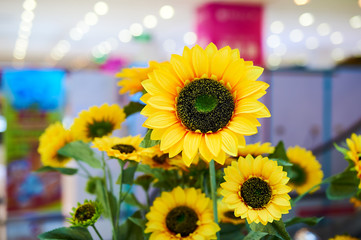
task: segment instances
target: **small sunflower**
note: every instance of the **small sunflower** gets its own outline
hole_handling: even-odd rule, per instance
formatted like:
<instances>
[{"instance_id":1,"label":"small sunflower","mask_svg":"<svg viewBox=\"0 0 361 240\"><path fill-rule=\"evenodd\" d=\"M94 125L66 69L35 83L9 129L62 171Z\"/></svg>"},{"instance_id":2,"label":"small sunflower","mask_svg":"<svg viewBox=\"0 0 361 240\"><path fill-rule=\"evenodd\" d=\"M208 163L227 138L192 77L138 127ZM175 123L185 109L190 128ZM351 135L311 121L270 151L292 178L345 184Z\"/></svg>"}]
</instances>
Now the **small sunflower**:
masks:
<instances>
[{"instance_id":1,"label":"small sunflower","mask_svg":"<svg viewBox=\"0 0 361 240\"><path fill-rule=\"evenodd\" d=\"M114 104L112 105L104 104L101 106L91 106L88 110L84 110L80 112L77 118L75 118L74 122L71 128L75 135L76 139L81 140L88 142L94 139L109 135L115 130L120 128L122 123L125 119L125 115L123 109L118 106L119 105Z\"/></svg>"},{"instance_id":2,"label":"small sunflower","mask_svg":"<svg viewBox=\"0 0 361 240\"><path fill-rule=\"evenodd\" d=\"M69 214L73 217L67 219L73 226L89 227L88 226L94 225L100 216L103 210L101 204L95 201L88 200L86 199L83 204L78 203L78 206L72 210L74 211Z\"/></svg>"},{"instance_id":3,"label":"small sunflower","mask_svg":"<svg viewBox=\"0 0 361 240\"><path fill-rule=\"evenodd\" d=\"M141 82L147 93L140 99L147 104L140 113L148 117L143 126L153 130L151 136L152 140L161 140L160 149L170 153L170 158L182 152L184 162L189 166L199 153L209 162L213 159L223 165L227 154L237 156L238 145L245 145L244 136L257 133L257 127L261 125L257 119L271 116L266 106L257 100L265 94L269 84L256 80L263 73L263 68L254 66L251 61L244 61L240 56L238 50L227 47L218 50L212 42L204 50L197 45L191 49L184 47L183 56L173 54L169 63L161 66L148 75L149 79Z\"/></svg>"},{"instance_id":4,"label":"small sunflower","mask_svg":"<svg viewBox=\"0 0 361 240\"><path fill-rule=\"evenodd\" d=\"M148 79L148 74L155 70L154 69L158 68L160 64L158 62L154 61L150 61L149 63L149 67L145 67L143 68L139 67L127 68L123 68L122 71L116 74L116 77L123 79L119 81L118 84L121 88L119 91L120 94L125 94L127 91L131 94L136 94L134 93L140 92L144 90L143 85L142 87L141 82L147 79Z\"/></svg>"},{"instance_id":5,"label":"small sunflower","mask_svg":"<svg viewBox=\"0 0 361 240\"><path fill-rule=\"evenodd\" d=\"M162 192L161 196L155 199L149 213L146 214L147 221L146 226L145 233L151 233L150 240L167 239L178 240L195 240L202 239L206 240L213 239L217 239L216 234L220 229L218 225L213 220L213 213L211 199L207 198L204 194L194 188L183 189L178 187L169 192Z\"/></svg>"},{"instance_id":6,"label":"small sunflower","mask_svg":"<svg viewBox=\"0 0 361 240\"><path fill-rule=\"evenodd\" d=\"M350 198L350 203L352 203L355 208L361 208L361 200L355 197L351 197L353 198Z\"/></svg>"},{"instance_id":7,"label":"small sunflower","mask_svg":"<svg viewBox=\"0 0 361 240\"><path fill-rule=\"evenodd\" d=\"M136 136L129 136L121 138L117 137L108 137L96 138L93 142L92 148L96 148L100 151L105 151L109 157L117 158L123 160L132 160L138 162L140 161L140 159L142 148L138 147L142 139L139 134Z\"/></svg>"},{"instance_id":8,"label":"small sunflower","mask_svg":"<svg viewBox=\"0 0 361 240\"><path fill-rule=\"evenodd\" d=\"M329 238L329 240L361 240L358 238L356 238L349 235L337 235L332 238Z\"/></svg>"},{"instance_id":9,"label":"small sunflower","mask_svg":"<svg viewBox=\"0 0 361 240\"><path fill-rule=\"evenodd\" d=\"M273 146L272 147L270 142L267 142L262 144L259 142L258 142L254 144L248 144L244 146L239 146L238 149L238 153L236 158L234 157L230 157L226 159L225 165L230 165L231 162L238 159L239 156L245 157L249 154L250 154L254 157L256 157L260 155L264 156L267 154L273 153L275 148Z\"/></svg>"},{"instance_id":10,"label":"small sunflower","mask_svg":"<svg viewBox=\"0 0 361 240\"><path fill-rule=\"evenodd\" d=\"M246 218L248 223L261 223L265 225L269 222L280 219L282 214L288 213L291 208L289 192L293 189L286 185L289 180L287 173L283 171L283 167L277 165L277 162L270 160L266 157L259 156L255 158L247 154L246 158L240 157L238 161L233 161L231 165L224 169L225 177L225 182L220 185L223 189L221 193L224 197L222 201L227 204L229 208L233 209L236 217Z\"/></svg>"},{"instance_id":11,"label":"small sunflower","mask_svg":"<svg viewBox=\"0 0 361 240\"><path fill-rule=\"evenodd\" d=\"M182 160L181 156L177 155L175 157L171 158L170 158L168 153L164 153L164 152L160 150L159 145L153 146L155 147L144 149L147 153L143 155L142 159L142 163L148 165L152 168L161 168L167 170L174 169L178 167L180 168L184 168L185 166L183 161Z\"/></svg>"},{"instance_id":12,"label":"small sunflower","mask_svg":"<svg viewBox=\"0 0 361 240\"><path fill-rule=\"evenodd\" d=\"M294 170L295 176L291 178L289 184L298 194L302 194L317 184L321 183L323 177L323 173L321 169L321 165L320 164L312 153L312 152L298 146L288 148L286 154L290 161L293 165L292 169ZM318 187L311 191L312 194L320 188Z\"/></svg>"},{"instance_id":13,"label":"small sunflower","mask_svg":"<svg viewBox=\"0 0 361 240\"><path fill-rule=\"evenodd\" d=\"M218 204L217 210L218 208L218 215L221 223L230 223L236 225L245 223L245 220L240 217L236 217L234 214L234 210L230 209L226 204L221 201L218 201L217 206Z\"/></svg>"},{"instance_id":14,"label":"small sunflower","mask_svg":"<svg viewBox=\"0 0 361 240\"><path fill-rule=\"evenodd\" d=\"M359 161L359 156L361 153L361 135L356 135L354 132L351 136L351 138L347 138L346 140L349 150L347 153L347 157L352 160L356 163Z\"/></svg>"},{"instance_id":15,"label":"small sunflower","mask_svg":"<svg viewBox=\"0 0 361 240\"><path fill-rule=\"evenodd\" d=\"M60 121L50 125L39 138L39 145L38 150L43 166L60 167L64 167L71 159L58 154L58 150L65 146L68 143L72 142L74 139L72 133L64 128Z\"/></svg>"}]
</instances>

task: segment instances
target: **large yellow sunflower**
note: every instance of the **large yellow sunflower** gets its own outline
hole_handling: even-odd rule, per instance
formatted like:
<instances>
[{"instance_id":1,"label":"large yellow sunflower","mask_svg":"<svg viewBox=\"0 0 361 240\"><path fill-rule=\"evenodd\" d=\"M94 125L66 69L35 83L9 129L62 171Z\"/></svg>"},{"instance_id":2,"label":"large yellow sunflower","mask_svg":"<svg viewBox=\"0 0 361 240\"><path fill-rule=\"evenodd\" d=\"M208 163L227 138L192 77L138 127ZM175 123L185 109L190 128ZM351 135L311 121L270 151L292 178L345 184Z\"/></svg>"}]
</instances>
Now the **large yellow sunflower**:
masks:
<instances>
[{"instance_id":1,"label":"large yellow sunflower","mask_svg":"<svg viewBox=\"0 0 361 240\"><path fill-rule=\"evenodd\" d=\"M81 140L88 142L94 139L109 135L115 130L120 128L122 123L125 119L125 114L122 108L115 104L112 105L104 104L101 106L91 106L88 110L84 110L80 112L77 118L75 118L74 122L71 128L72 132L74 132L76 139Z\"/></svg>"},{"instance_id":2,"label":"large yellow sunflower","mask_svg":"<svg viewBox=\"0 0 361 240\"><path fill-rule=\"evenodd\" d=\"M129 136L121 138L117 137L108 137L96 138L93 142L92 148L96 148L100 151L105 151L109 157L117 158L123 160L131 160L139 162L141 160L142 150L139 145L142 140L139 134L136 136Z\"/></svg>"},{"instance_id":3,"label":"large yellow sunflower","mask_svg":"<svg viewBox=\"0 0 361 240\"><path fill-rule=\"evenodd\" d=\"M229 208L228 205L221 201L218 201L217 203L217 207L218 211L219 221L223 223L231 223L235 225L241 224L245 223L245 220L240 217L236 217L234 214L234 210Z\"/></svg>"},{"instance_id":4,"label":"large yellow sunflower","mask_svg":"<svg viewBox=\"0 0 361 240\"><path fill-rule=\"evenodd\" d=\"M240 157L238 162L233 161L231 165L224 169L225 175L225 182L221 184L222 189L221 193L224 197L222 201L226 203L229 208L233 209L236 217L246 218L248 223L261 223L265 225L269 222L280 219L282 214L288 213L291 208L289 192L293 189L286 185L289 180L287 173L283 171L283 167L277 165L277 162L270 160L266 157L259 156L255 158L247 154L246 158Z\"/></svg>"},{"instance_id":5,"label":"large yellow sunflower","mask_svg":"<svg viewBox=\"0 0 361 240\"><path fill-rule=\"evenodd\" d=\"M337 235L332 238L329 238L329 240L359 240L359 238L356 238L349 235Z\"/></svg>"},{"instance_id":6,"label":"large yellow sunflower","mask_svg":"<svg viewBox=\"0 0 361 240\"><path fill-rule=\"evenodd\" d=\"M165 152L161 151L159 145L153 146L155 147L145 149L144 153L142 157L142 163L148 165L153 168L161 168L166 170L178 168L185 168L185 166L180 155L176 155L175 157L171 158L170 158L168 153L163 153Z\"/></svg>"},{"instance_id":7,"label":"large yellow sunflower","mask_svg":"<svg viewBox=\"0 0 361 240\"><path fill-rule=\"evenodd\" d=\"M256 157L260 155L265 156L263 155L269 154L274 152L274 147L270 145L272 144L269 142L267 142L262 144L259 142L258 142L254 144L248 144L244 146L239 146L238 151L238 153L236 158L232 157L227 158L225 164L226 165L230 165L230 163L239 157L241 157L239 156L245 157L249 154L250 154L254 157Z\"/></svg>"},{"instance_id":8,"label":"large yellow sunflower","mask_svg":"<svg viewBox=\"0 0 361 240\"><path fill-rule=\"evenodd\" d=\"M269 85L261 81L256 81L263 71L261 67L253 66L252 62L241 59L238 50L227 47L218 50L216 46L211 43L204 50L197 45L191 49L184 47L183 56L173 54L168 64L164 64L148 75L149 79L141 82L147 93L141 98L146 104L141 113L148 117L143 126L153 129L151 138L155 140L161 140L160 149L169 153L171 158L183 151L183 159L189 167L199 152L208 162L213 159L223 165L225 161L226 153L236 157L239 145L245 145L244 135L251 135L257 133L257 128L260 124L257 118L270 117L270 114L266 106L257 100L264 95Z\"/></svg>"},{"instance_id":9,"label":"large yellow sunflower","mask_svg":"<svg viewBox=\"0 0 361 240\"><path fill-rule=\"evenodd\" d=\"M44 166L59 167L63 167L72 159L59 155L57 152L58 150L74 140L72 133L64 128L60 121L50 125L39 138L39 144L38 151L40 155L41 160Z\"/></svg>"},{"instance_id":10,"label":"large yellow sunflower","mask_svg":"<svg viewBox=\"0 0 361 240\"><path fill-rule=\"evenodd\" d=\"M293 169L296 175L290 179L289 185L299 194L303 194L304 193L314 186L322 182L323 177L323 173L321 169L321 165L320 164L312 153L312 152L298 146L294 146L296 147L291 147L287 149L287 156L293 165ZM321 187L318 187L311 191L312 193L318 190Z\"/></svg>"},{"instance_id":11,"label":"large yellow sunflower","mask_svg":"<svg viewBox=\"0 0 361 240\"><path fill-rule=\"evenodd\" d=\"M162 192L161 196L155 199L149 213L146 214L147 221L146 226L145 233L151 233L150 240L197 240L201 239L206 240L213 239L217 239L216 234L220 229L218 225L213 220L213 212L211 200L198 190L194 188L183 189L178 187L169 192Z\"/></svg>"},{"instance_id":12,"label":"large yellow sunflower","mask_svg":"<svg viewBox=\"0 0 361 240\"><path fill-rule=\"evenodd\" d=\"M359 156L361 153L361 135L356 135L354 132L351 136L351 138L347 138L346 140L349 150L347 153L347 157L354 161L356 164L359 160Z\"/></svg>"},{"instance_id":13,"label":"large yellow sunflower","mask_svg":"<svg viewBox=\"0 0 361 240\"><path fill-rule=\"evenodd\" d=\"M123 68L122 71L116 74L116 77L123 79L119 81L118 84L121 88L119 91L120 94L125 94L123 93L129 92L130 94L134 94L138 92L140 92L144 90L143 85L142 87L141 82L147 79L148 79L148 74L154 70L154 69L158 68L160 64L159 63L154 61L150 61L149 63L149 67L145 67L143 68L139 67L127 68Z\"/></svg>"}]
</instances>

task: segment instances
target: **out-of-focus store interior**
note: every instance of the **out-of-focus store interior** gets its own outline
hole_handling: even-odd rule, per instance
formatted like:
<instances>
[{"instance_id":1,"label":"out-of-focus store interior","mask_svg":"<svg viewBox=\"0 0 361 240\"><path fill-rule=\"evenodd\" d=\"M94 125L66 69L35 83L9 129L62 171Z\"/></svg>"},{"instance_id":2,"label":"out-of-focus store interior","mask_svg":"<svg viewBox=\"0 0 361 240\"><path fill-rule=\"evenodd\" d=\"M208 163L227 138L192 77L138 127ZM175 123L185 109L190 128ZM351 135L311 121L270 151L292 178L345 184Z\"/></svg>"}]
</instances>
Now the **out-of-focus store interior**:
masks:
<instances>
[{"instance_id":1,"label":"out-of-focus store interior","mask_svg":"<svg viewBox=\"0 0 361 240\"><path fill-rule=\"evenodd\" d=\"M299 145L313 151L317 158L321 162L325 177L342 171L347 163L339 152L334 150L333 142L343 143L353 132L361 134L361 0L248 0L218 1L196 0L156 0L148 1L90 0L64 1L44 0L2 0L0 4L0 56L1 88L0 130L1 134L0 171L0 239L19 240L37 239L38 234L64 225L69 212L76 203L92 197L82 191L86 180L77 176L61 176L57 174L44 174L40 176L32 172L41 165L37 151L38 137L48 124L60 119L68 127L80 111L95 105L116 103L124 107L130 100L139 101L139 95L120 95L115 74L125 67L147 67L150 60L165 61L170 59L171 54L181 54L185 45L191 47L197 44L204 47L212 41L219 48L228 46L239 49L242 58L266 69L260 79L270 84L267 95L261 99L268 107L272 115L270 119L263 120L258 134L247 138L247 143L270 141L274 146L281 140L288 146ZM292 229L294 239L327 239L336 234L347 232L356 237L361 237L360 227L355 224L361 220L360 213L347 201L328 201L323 190L307 198L293 213L302 216L325 216L325 220L316 226L305 229ZM144 119L140 114L135 114L122 125L119 136L145 134L145 129L141 126ZM107 222L99 221L100 229L109 240ZM124 207L125 215L133 209ZM120 171L115 164L111 171Z\"/></svg>"}]
</instances>

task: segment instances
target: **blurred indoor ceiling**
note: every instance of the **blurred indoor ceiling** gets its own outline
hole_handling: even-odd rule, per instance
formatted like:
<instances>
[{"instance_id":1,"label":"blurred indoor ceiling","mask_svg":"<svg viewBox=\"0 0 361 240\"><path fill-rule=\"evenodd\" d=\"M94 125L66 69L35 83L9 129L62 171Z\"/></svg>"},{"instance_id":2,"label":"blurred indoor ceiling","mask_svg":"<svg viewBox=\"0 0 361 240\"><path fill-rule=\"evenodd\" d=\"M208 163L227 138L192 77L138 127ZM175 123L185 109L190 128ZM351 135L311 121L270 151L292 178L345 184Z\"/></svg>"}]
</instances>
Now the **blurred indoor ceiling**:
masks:
<instances>
[{"instance_id":1,"label":"blurred indoor ceiling","mask_svg":"<svg viewBox=\"0 0 361 240\"><path fill-rule=\"evenodd\" d=\"M142 61L153 59L160 60L169 58L171 52L179 53L185 44L192 46L195 36L189 33L185 43L184 39L185 33L195 31L196 8L208 2L207 0L101 0L103 3L98 4L99 0L0 0L0 66L22 65L35 67L42 66L52 66L74 68L79 68L87 66L96 58L107 52L111 56L131 57L135 60ZM320 68L332 66L334 60L341 60L345 57L361 53L361 0L297 0L309 3L302 5L298 5L292 0L255 0L241 1L228 1L226 2L238 3L261 4L265 5L264 32L264 41L265 59L270 67L299 64L312 66ZM129 41L129 30L132 26L134 32L139 31L139 26L143 27L145 33L151 36L151 41L146 43L144 38ZM160 8L165 5L173 6L174 16L165 10L165 19L160 17ZM144 18L148 15L153 15L148 20L144 25ZM152 26L153 22L154 29L146 29L145 25ZM154 16L158 22L154 27ZM303 13L311 13L304 15L300 18Z\"/></svg>"}]
</instances>

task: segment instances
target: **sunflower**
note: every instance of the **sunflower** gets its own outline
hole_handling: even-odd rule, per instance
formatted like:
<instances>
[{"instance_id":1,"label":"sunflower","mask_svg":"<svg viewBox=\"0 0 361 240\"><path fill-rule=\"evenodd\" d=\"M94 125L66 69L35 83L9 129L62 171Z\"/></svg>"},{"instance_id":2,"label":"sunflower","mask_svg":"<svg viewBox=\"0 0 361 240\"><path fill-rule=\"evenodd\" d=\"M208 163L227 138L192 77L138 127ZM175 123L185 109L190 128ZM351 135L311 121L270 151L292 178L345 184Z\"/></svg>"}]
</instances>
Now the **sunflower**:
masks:
<instances>
[{"instance_id":1,"label":"sunflower","mask_svg":"<svg viewBox=\"0 0 361 240\"><path fill-rule=\"evenodd\" d=\"M116 74L116 77L123 79L119 81L118 84L121 88L119 91L120 94L125 94L123 93L129 92L130 94L134 94L138 92L140 92L144 90L143 85L142 87L141 82L147 79L148 79L148 74L152 72L154 69L158 68L160 64L154 61L150 61L149 63L149 67L141 68L142 67L124 68L123 67L122 71Z\"/></svg>"},{"instance_id":2,"label":"sunflower","mask_svg":"<svg viewBox=\"0 0 361 240\"><path fill-rule=\"evenodd\" d=\"M159 145L157 145L151 148L145 149L146 153L142 155L142 163L148 165L152 168L161 168L167 170L174 169L178 167L183 168L185 168L184 164L182 160L181 156L177 155L175 157L171 158L170 158L168 153L163 153L165 152L161 151Z\"/></svg>"},{"instance_id":3,"label":"sunflower","mask_svg":"<svg viewBox=\"0 0 361 240\"><path fill-rule=\"evenodd\" d=\"M60 122L56 122L48 126L44 132L39 138L39 144L38 151L40 155L41 160L44 166L59 167L63 167L72 159L63 156L57 153L60 148L64 147L68 143L72 142L74 139L72 133L64 128Z\"/></svg>"},{"instance_id":4,"label":"sunflower","mask_svg":"<svg viewBox=\"0 0 361 240\"><path fill-rule=\"evenodd\" d=\"M349 235L336 235L335 237L331 238L328 239L330 240L359 240L359 238L352 237Z\"/></svg>"},{"instance_id":5,"label":"sunflower","mask_svg":"<svg viewBox=\"0 0 361 240\"><path fill-rule=\"evenodd\" d=\"M146 214L147 221L146 226L145 233L151 233L150 240L156 240L161 239L174 240L181 239L179 240L217 239L216 234L220 229L218 225L213 220L213 212L211 200L198 190L194 188L183 189L179 187L177 187L170 192L162 192L161 196L155 199L149 213Z\"/></svg>"},{"instance_id":6,"label":"sunflower","mask_svg":"<svg viewBox=\"0 0 361 240\"><path fill-rule=\"evenodd\" d=\"M83 204L78 203L77 205L79 205L77 207L72 209L74 211L69 214L73 217L67 218L69 222L70 222L72 226L76 226L87 227L95 224L101 214L103 209L99 202L88 200L86 199Z\"/></svg>"},{"instance_id":7,"label":"sunflower","mask_svg":"<svg viewBox=\"0 0 361 240\"><path fill-rule=\"evenodd\" d=\"M357 161L359 162L355 163L355 168L357 172L357 176L360 180L360 182L358 188L361 189L361 161Z\"/></svg>"},{"instance_id":8,"label":"sunflower","mask_svg":"<svg viewBox=\"0 0 361 240\"><path fill-rule=\"evenodd\" d=\"M75 118L74 122L71 128L75 135L76 139L81 140L88 142L94 139L109 135L115 130L120 128L121 123L125 120L125 116L124 112L122 108L115 104L109 106L108 104L104 104L101 106L91 106L88 110L84 110L80 112L77 118Z\"/></svg>"},{"instance_id":9,"label":"sunflower","mask_svg":"<svg viewBox=\"0 0 361 240\"><path fill-rule=\"evenodd\" d=\"M142 140L139 134L136 136L129 136L121 138L117 137L108 137L96 138L93 142L92 148L96 148L100 151L105 151L109 157L117 158L123 160L131 160L139 162L140 160L141 153L143 149L138 146Z\"/></svg>"},{"instance_id":10,"label":"sunflower","mask_svg":"<svg viewBox=\"0 0 361 240\"><path fill-rule=\"evenodd\" d=\"M260 222L264 225L275 220L279 220L282 214L288 213L291 208L290 201L290 197L288 194L292 189L287 184L289 179L284 171L282 166L278 166L276 161L270 160L266 157L259 156L255 158L247 154L246 158L240 157L238 161L233 161L231 165L224 169L225 177L225 182L220 185L223 189L221 193L224 197L222 201L227 204L229 208L233 210L236 217L246 218L249 224L253 222L258 223Z\"/></svg>"},{"instance_id":11,"label":"sunflower","mask_svg":"<svg viewBox=\"0 0 361 240\"><path fill-rule=\"evenodd\" d=\"M352 160L356 163L359 161L359 156L361 153L361 135L356 135L354 132L351 136L351 138L347 138L346 140L347 146L348 144L349 151L347 151L347 157Z\"/></svg>"},{"instance_id":12,"label":"sunflower","mask_svg":"<svg viewBox=\"0 0 361 240\"><path fill-rule=\"evenodd\" d=\"M258 157L256 156L261 155L263 156L267 154L273 153L275 148L273 146L272 147L270 142L267 142L262 144L259 142L258 142L254 144L248 144L244 146L240 146L238 149L238 154L236 158L234 157L230 157L226 159L225 165L230 165L232 161L237 160L239 156L245 157L249 154L250 154L254 157Z\"/></svg>"},{"instance_id":13,"label":"sunflower","mask_svg":"<svg viewBox=\"0 0 361 240\"><path fill-rule=\"evenodd\" d=\"M160 149L170 153L170 158L182 152L184 162L189 166L199 153L209 162L213 159L220 164L225 164L226 153L233 156L237 156L238 145L245 145L244 135L252 135L257 133L257 128L260 124L257 118L270 117L270 114L266 106L256 100L264 95L269 85L256 79L264 72L262 67L253 66L252 62L241 59L238 50L226 47L219 50L212 42L204 50L197 45L191 49L184 47L183 56L173 54L168 64L164 64L148 75L149 79L141 82L147 93L140 99L147 104L140 113L148 117L143 126L152 129L151 140L161 140Z\"/></svg>"},{"instance_id":14,"label":"sunflower","mask_svg":"<svg viewBox=\"0 0 361 240\"><path fill-rule=\"evenodd\" d=\"M361 207L361 200L355 197L353 197L349 199L350 203L352 203L354 207L360 209Z\"/></svg>"},{"instance_id":15,"label":"sunflower","mask_svg":"<svg viewBox=\"0 0 361 240\"><path fill-rule=\"evenodd\" d=\"M321 183L323 177L323 173L321 169L321 165L320 164L312 153L312 152L298 146L288 148L286 154L290 161L293 165L292 169L294 170L295 176L291 178L289 184L299 195L304 193L317 184ZM312 193L318 190L321 187L318 187L311 191Z\"/></svg>"},{"instance_id":16,"label":"sunflower","mask_svg":"<svg viewBox=\"0 0 361 240\"><path fill-rule=\"evenodd\" d=\"M234 214L234 210L230 209L226 204L221 201L218 201L217 203L218 215L221 223L230 223L236 225L245 223L245 220L240 217L236 217Z\"/></svg>"}]
</instances>

